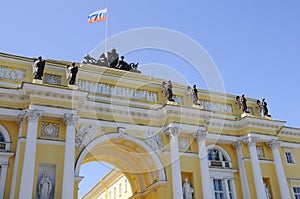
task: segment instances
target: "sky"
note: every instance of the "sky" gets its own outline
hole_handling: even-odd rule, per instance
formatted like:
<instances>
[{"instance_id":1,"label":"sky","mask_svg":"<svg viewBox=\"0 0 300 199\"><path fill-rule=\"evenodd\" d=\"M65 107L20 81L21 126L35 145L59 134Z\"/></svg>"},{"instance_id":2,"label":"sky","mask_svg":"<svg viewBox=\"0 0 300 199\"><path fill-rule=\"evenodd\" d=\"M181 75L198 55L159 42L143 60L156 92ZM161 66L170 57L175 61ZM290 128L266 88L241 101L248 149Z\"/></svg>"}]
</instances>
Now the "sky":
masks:
<instances>
[{"instance_id":1,"label":"sky","mask_svg":"<svg viewBox=\"0 0 300 199\"><path fill-rule=\"evenodd\" d=\"M217 0L190 0L186 1L154 0L149 1L137 0L115 0L111 1L83 0L9 0L1 3L0 12L1 35L0 40L0 52L29 57L42 56L46 59L51 59L81 62L86 54L91 53L96 46L105 40L105 22L87 24L87 16L98 9L104 9L108 4L108 35L111 37L118 34L138 28L156 27L175 31L188 37L203 47L215 64L222 78L226 93L237 95L244 94L249 97L260 99L265 98L268 103L269 112L275 120L287 121L286 126L300 127L300 120L297 113L300 113L300 107L298 103L300 96L299 88L300 82L300 47L300 2L295 0L284 1L274 0L253 0L249 1ZM209 88L201 76L195 75L194 66L183 58L170 52L147 48L126 53L124 58L130 62L139 62L143 74L147 74L168 79L170 71L188 80L188 84L197 84L198 88ZM169 44L176 46L177 42L172 40ZM129 41L129 45L135 43L134 39ZM177 79L171 79L177 82L182 83ZM151 36L147 35L147 39L151 40ZM178 48L182 47L179 43Z\"/></svg>"}]
</instances>

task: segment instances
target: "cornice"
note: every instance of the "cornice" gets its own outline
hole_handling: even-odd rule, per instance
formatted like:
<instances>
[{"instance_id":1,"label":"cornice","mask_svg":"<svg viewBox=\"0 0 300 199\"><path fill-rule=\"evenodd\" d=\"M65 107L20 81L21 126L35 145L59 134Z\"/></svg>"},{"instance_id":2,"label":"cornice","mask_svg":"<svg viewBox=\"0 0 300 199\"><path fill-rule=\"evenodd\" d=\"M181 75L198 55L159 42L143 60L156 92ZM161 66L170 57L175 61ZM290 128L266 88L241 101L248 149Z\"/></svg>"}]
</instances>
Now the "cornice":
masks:
<instances>
[{"instance_id":1,"label":"cornice","mask_svg":"<svg viewBox=\"0 0 300 199\"><path fill-rule=\"evenodd\" d=\"M29 64L31 65L33 61L33 58L24 57L20 56L12 55L4 53L0 53L0 59L12 62L22 63Z\"/></svg>"},{"instance_id":2,"label":"cornice","mask_svg":"<svg viewBox=\"0 0 300 199\"><path fill-rule=\"evenodd\" d=\"M155 182L146 188L144 192L139 192L139 193L132 195L134 196L138 196L142 197L144 196L152 190L157 187L166 185L167 183L167 181L157 181Z\"/></svg>"},{"instance_id":3,"label":"cornice","mask_svg":"<svg viewBox=\"0 0 300 199\"><path fill-rule=\"evenodd\" d=\"M278 134L278 136L294 137L300 138L300 128L299 128L283 127Z\"/></svg>"},{"instance_id":4,"label":"cornice","mask_svg":"<svg viewBox=\"0 0 300 199\"><path fill-rule=\"evenodd\" d=\"M17 119L19 114L23 114L23 112L24 111L20 110L5 108L0 108L0 119L7 120L17 121Z\"/></svg>"},{"instance_id":5,"label":"cornice","mask_svg":"<svg viewBox=\"0 0 300 199\"><path fill-rule=\"evenodd\" d=\"M62 86L50 85L42 84L38 84L26 83L26 81L23 85L22 89L23 89L25 93L31 94L35 94L43 96L44 95L48 94L52 94L52 93L56 95L67 96L82 97L86 98L87 96L87 92L76 90L69 89L68 87ZM46 88L48 89L45 89Z\"/></svg>"},{"instance_id":6,"label":"cornice","mask_svg":"<svg viewBox=\"0 0 300 199\"><path fill-rule=\"evenodd\" d=\"M86 75L91 75L97 78L98 79L102 78L110 80L116 80L120 82L120 77L122 78L122 82L126 82L138 85L150 85L160 89L161 85L161 82L166 81L168 80L166 80L157 78L150 76L132 72L128 71L121 70L105 67L88 64L82 64L81 62L80 67L80 73Z\"/></svg>"},{"instance_id":7,"label":"cornice","mask_svg":"<svg viewBox=\"0 0 300 199\"><path fill-rule=\"evenodd\" d=\"M261 118L247 117L243 118L239 121L240 128L261 128L270 130L278 132L284 125L286 123L283 121L273 120L269 120Z\"/></svg>"}]
</instances>

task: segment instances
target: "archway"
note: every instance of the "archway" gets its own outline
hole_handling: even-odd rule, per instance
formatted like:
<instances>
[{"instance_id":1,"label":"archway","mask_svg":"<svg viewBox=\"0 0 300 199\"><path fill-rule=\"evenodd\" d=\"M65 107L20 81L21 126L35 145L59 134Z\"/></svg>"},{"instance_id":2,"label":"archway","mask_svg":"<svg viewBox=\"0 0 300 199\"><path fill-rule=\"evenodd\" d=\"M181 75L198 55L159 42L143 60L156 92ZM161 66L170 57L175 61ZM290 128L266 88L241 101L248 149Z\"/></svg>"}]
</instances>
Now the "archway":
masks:
<instances>
[{"instance_id":1,"label":"archway","mask_svg":"<svg viewBox=\"0 0 300 199\"><path fill-rule=\"evenodd\" d=\"M86 147L80 154L76 162L75 171L75 176L79 176L81 165L92 161L96 161L105 162L118 168L127 178L131 186L133 195L138 194L145 193L151 186L152 188L154 184L159 183L166 182L166 177L164 168L158 156L147 143L140 139L126 134L112 133L108 133L98 137L91 142Z\"/></svg>"}]
</instances>

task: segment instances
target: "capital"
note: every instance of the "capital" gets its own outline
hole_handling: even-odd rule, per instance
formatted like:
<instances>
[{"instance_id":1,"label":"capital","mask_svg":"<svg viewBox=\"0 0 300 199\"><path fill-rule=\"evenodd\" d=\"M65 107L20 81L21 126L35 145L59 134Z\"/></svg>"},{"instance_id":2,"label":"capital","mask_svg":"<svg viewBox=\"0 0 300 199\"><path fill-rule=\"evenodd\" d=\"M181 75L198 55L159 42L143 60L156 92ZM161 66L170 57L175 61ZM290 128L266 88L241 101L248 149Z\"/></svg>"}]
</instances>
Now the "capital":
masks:
<instances>
[{"instance_id":1,"label":"capital","mask_svg":"<svg viewBox=\"0 0 300 199\"><path fill-rule=\"evenodd\" d=\"M276 149L278 149L278 148L281 144L281 142L277 140L272 140L269 142L265 144L273 150Z\"/></svg>"},{"instance_id":2,"label":"capital","mask_svg":"<svg viewBox=\"0 0 300 199\"><path fill-rule=\"evenodd\" d=\"M170 137L170 139L176 139L178 135L178 132L179 128L174 126L168 126L164 131L164 133Z\"/></svg>"},{"instance_id":3,"label":"capital","mask_svg":"<svg viewBox=\"0 0 300 199\"><path fill-rule=\"evenodd\" d=\"M42 111L35 110L29 109L28 108L25 112L25 117L26 117L28 121L38 122L39 120L42 116Z\"/></svg>"},{"instance_id":4,"label":"capital","mask_svg":"<svg viewBox=\"0 0 300 199\"><path fill-rule=\"evenodd\" d=\"M241 149L241 141L238 141L232 144L232 146L238 151L242 150Z\"/></svg>"},{"instance_id":5,"label":"capital","mask_svg":"<svg viewBox=\"0 0 300 199\"><path fill-rule=\"evenodd\" d=\"M25 114L18 114L17 123L18 127L21 127L23 123L24 115Z\"/></svg>"},{"instance_id":6,"label":"capital","mask_svg":"<svg viewBox=\"0 0 300 199\"><path fill-rule=\"evenodd\" d=\"M259 138L255 137L249 137L245 139L242 141L250 147L253 146L256 146L257 141L258 143Z\"/></svg>"},{"instance_id":7,"label":"capital","mask_svg":"<svg viewBox=\"0 0 300 199\"><path fill-rule=\"evenodd\" d=\"M119 137L123 137L124 135L125 133L126 135L126 128L124 127L118 127L118 131Z\"/></svg>"},{"instance_id":8,"label":"capital","mask_svg":"<svg viewBox=\"0 0 300 199\"><path fill-rule=\"evenodd\" d=\"M77 116L73 114L69 114L67 113L65 114L64 115L63 122L64 122L66 126L72 125L74 126L77 121Z\"/></svg>"},{"instance_id":9,"label":"capital","mask_svg":"<svg viewBox=\"0 0 300 199\"><path fill-rule=\"evenodd\" d=\"M198 143L200 141L206 140L205 139L208 133L206 131L202 130L197 130L197 132L193 134L193 137L197 139Z\"/></svg>"}]
</instances>

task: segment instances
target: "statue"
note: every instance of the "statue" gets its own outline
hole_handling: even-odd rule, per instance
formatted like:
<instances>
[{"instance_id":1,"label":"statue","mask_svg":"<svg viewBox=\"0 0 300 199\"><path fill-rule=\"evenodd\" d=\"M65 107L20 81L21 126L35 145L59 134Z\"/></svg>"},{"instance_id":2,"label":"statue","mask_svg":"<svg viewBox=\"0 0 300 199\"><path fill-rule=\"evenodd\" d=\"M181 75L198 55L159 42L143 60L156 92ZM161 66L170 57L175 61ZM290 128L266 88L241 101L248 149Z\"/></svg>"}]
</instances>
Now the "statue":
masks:
<instances>
[{"instance_id":1,"label":"statue","mask_svg":"<svg viewBox=\"0 0 300 199\"><path fill-rule=\"evenodd\" d=\"M165 97L170 101L174 101L173 96L172 88L173 88L171 81L170 79L168 82L169 83L163 82L162 85L163 89L162 93L163 92Z\"/></svg>"},{"instance_id":2,"label":"statue","mask_svg":"<svg viewBox=\"0 0 300 199\"><path fill-rule=\"evenodd\" d=\"M268 187L266 184L267 183L264 183L264 187L266 196L266 199L271 199L272 197Z\"/></svg>"},{"instance_id":3,"label":"statue","mask_svg":"<svg viewBox=\"0 0 300 199\"><path fill-rule=\"evenodd\" d=\"M104 53L103 52L100 56L98 62L97 60L97 65L104 66L108 66L108 60Z\"/></svg>"},{"instance_id":4,"label":"statue","mask_svg":"<svg viewBox=\"0 0 300 199\"><path fill-rule=\"evenodd\" d=\"M33 66L32 64L33 69L33 73L34 79L42 80L42 78L45 66L45 59L44 61L40 55L38 59L34 59Z\"/></svg>"},{"instance_id":5,"label":"statue","mask_svg":"<svg viewBox=\"0 0 300 199\"><path fill-rule=\"evenodd\" d=\"M198 101L198 88L197 90L196 85L193 85L193 91L195 95L195 99L196 97Z\"/></svg>"},{"instance_id":6,"label":"statue","mask_svg":"<svg viewBox=\"0 0 300 199\"><path fill-rule=\"evenodd\" d=\"M270 117L272 116L268 114L267 102L265 102L265 98L263 98L262 101L258 100L257 101L257 108L259 108L261 114L262 112L264 116L269 116Z\"/></svg>"},{"instance_id":7,"label":"statue","mask_svg":"<svg viewBox=\"0 0 300 199\"><path fill-rule=\"evenodd\" d=\"M191 199L193 198L192 195L194 191L194 190L190 185L190 183L189 183L187 178L185 178L185 182L184 182L183 186L182 190L183 188L183 199Z\"/></svg>"},{"instance_id":8,"label":"statue","mask_svg":"<svg viewBox=\"0 0 300 199\"><path fill-rule=\"evenodd\" d=\"M249 111L247 111L248 107L247 106L247 100L244 95L244 94L240 97L241 96L236 96L236 102L238 105L239 109L242 109L242 112L247 113L249 113Z\"/></svg>"},{"instance_id":9,"label":"statue","mask_svg":"<svg viewBox=\"0 0 300 199\"><path fill-rule=\"evenodd\" d=\"M36 74L37 72L37 68L38 70L37 65L38 59L34 58L32 66L32 73L34 78ZM4 76L5 75L0 75L0 77Z\"/></svg>"},{"instance_id":10,"label":"statue","mask_svg":"<svg viewBox=\"0 0 300 199\"><path fill-rule=\"evenodd\" d=\"M47 173L48 172L44 172L44 173L41 178L39 184L38 189L38 193L39 199L49 199L51 194L52 189L52 185L51 180Z\"/></svg>"},{"instance_id":11,"label":"statue","mask_svg":"<svg viewBox=\"0 0 300 199\"><path fill-rule=\"evenodd\" d=\"M117 66L115 67L122 70L124 70L129 71L130 69L130 67L128 63L124 61L124 56L121 56L121 59L119 61Z\"/></svg>"},{"instance_id":12,"label":"statue","mask_svg":"<svg viewBox=\"0 0 300 199\"><path fill-rule=\"evenodd\" d=\"M71 66L69 65L67 66L66 73L67 80L69 80L69 85L75 85L77 73L78 73L78 66L75 66L75 65L74 61Z\"/></svg>"},{"instance_id":13,"label":"statue","mask_svg":"<svg viewBox=\"0 0 300 199\"><path fill-rule=\"evenodd\" d=\"M114 48L110 51L112 52L108 52L108 59L109 67L114 68L118 65L119 59L119 54L117 53L115 48Z\"/></svg>"},{"instance_id":14,"label":"statue","mask_svg":"<svg viewBox=\"0 0 300 199\"><path fill-rule=\"evenodd\" d=\"M130 63L130 70L129 71L141 73L139 72L142 72L138 70L138 64L140 63Z\"/></svg>"},{"instance_id":15,"label":"statue","mask_svg":"<svg viewBox=\"0 0 300 199\"><path fill-rule=\"evenodd\" d=\"M187 88L187 92L190 99L192 100L193 104L197 105L201 105L198 103L198 97L197 95L198 91L196 87L196 85L194 85L192 89L189 85Z\"/></svg>"},{"instance_id":16,"label":"statue","mask_svg":"<svg viewBox=\"0 0 300 199\"><path fill-rule=\"evenodd\" d=\"M124 62L124 56L121 56L121 59L119 59L119 55L114 47L110 52L106 53L108 54L107 56L109 57L106 57L104 53L101 54L98 60L95 59L89 55L87 55L84 57L84 61L82 63L86 64L90 64L102 66L106 66L112 68L128 71L134 72L141 73L137 68L138 68L138 63L132 63L128 64L125 60Z\"/></svg>"},{"instance_id":17,"label":"statue","mask_svg":"<svg viewBox=\"0 0 300 199\"><path fill-rule=\"evenodd\" d=\"M121 56L121 58L118 62L117 66L115 68L122 70L124 70L134 72L139 72L139 73L141 72L137 70L138 64L139 63L132 63L128 64L125 60L124 62L124 56Z\"/></svg>"},{"instance_id":18,"label":"statue","mask_svg":"<svg viewBox=\"0 0 300 199\"><path fill-rule=\"evenodd\" d=\"M97 60L89 55L88 53L84 58L84 61L81 63L88 64L96 64L97 62Z\"/></svg>"}]
</instances>

